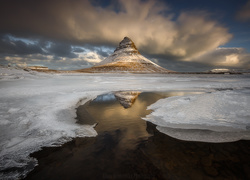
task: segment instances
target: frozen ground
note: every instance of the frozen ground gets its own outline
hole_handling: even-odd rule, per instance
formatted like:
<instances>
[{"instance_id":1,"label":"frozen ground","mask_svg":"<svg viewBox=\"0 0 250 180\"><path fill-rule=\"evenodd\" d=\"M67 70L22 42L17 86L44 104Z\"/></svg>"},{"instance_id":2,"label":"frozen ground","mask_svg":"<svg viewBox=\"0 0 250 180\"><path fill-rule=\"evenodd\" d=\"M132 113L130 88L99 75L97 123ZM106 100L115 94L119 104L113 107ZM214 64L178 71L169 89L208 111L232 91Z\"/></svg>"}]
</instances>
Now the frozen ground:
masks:
<instances>
[{"instance_id":1,"label":"frozen ground","mask_svg":"<svg viewBox=\"0 0 250 180\"><path fill-rule=\"evenodd\" d=\"M250 140L250 89L241 89L218 91L208 93L177 97L170 97L165 99L161 99L147 108L154 111L144 119L157 125L158 130L168 135L179 139L191 141L216 142L228 142L243 139Z\"/></svg>"},{"instance_id":2,"label":"frozen ground","mask_svg":"<svg viewBox=\"0 0 250 180\"><path fill-rule=\"evenodd\" d=\"M84 126L75 123L75 108L98 95L112 91L122 91L126 90L145 91L204 91L205 93L201 95L195 95L183 97L172 97L158 102L150 107L154 112L146 118L157 125L158 130L175 137L181 139L188 134L189 140L204 140L209 134L218 133L222 136L221 141L229 141L249 138L249 111L250 75L169 75L117 74L48 74L28 72L22 70L1 68L0 69L0 179L14 179L24 175L36 165L36 160L29 157L29 154L40 149L44 146L52 146L61 144L75 137L97 136L92 126ZM183 114L175 113L181 110ZM197 107L202 109L194 111ZM159 124L154 120L159 119ZM221 118L213 118L221 115ZM201 132L199 134L192 132ZM169 113L161 113L166 111Z\"/></svg>"}]
</instances>

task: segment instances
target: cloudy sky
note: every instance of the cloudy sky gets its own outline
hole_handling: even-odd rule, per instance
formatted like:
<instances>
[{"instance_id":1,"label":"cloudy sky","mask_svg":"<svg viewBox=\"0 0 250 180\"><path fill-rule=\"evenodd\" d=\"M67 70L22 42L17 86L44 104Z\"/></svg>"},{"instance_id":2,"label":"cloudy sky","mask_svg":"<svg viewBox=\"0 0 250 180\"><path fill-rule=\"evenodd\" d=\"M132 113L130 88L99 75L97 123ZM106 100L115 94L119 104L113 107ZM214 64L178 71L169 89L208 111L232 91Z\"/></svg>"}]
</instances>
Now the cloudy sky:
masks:
<instances>
[{"instance_id":1,"label":"cloudy sky","mask_svg":"<svg viewBox=\"0 0 250 180\"><path fill-rule=\"evenodd\" d=\"M203 71L215 68L250 69L250 0L127 0L37 0L1 0L0 5L0 64L15 64L21 66L42 65L54 69L80 69L92 66L111 54L122 39L127 36L133 40L142 55L168 69L178 71Z\"/></svg>"}]
</instances>

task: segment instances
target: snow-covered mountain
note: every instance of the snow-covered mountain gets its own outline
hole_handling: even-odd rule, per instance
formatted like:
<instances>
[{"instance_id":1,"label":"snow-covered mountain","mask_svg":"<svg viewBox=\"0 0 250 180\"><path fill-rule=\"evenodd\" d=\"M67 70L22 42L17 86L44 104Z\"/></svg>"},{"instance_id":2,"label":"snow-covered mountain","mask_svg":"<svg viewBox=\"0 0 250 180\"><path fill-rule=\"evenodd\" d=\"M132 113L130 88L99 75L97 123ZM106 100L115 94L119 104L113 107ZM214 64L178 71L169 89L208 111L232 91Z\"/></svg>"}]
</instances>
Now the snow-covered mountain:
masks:
<instances>
[{"instance_id":1,"label":"snow-covered mountain","mask_svg":"<svg viewBox=\"0 0 250 180\"><path fill-rule=\"evenodd\" d=\"M115 50L113 54L112 54L101 62L90 68L80 70L78 71L89 72L122 72L143 73L165 73L172 72L154 63L140 54L134 43L130 38L126 37L124 37L124 39L120 42L118 47Z\"/></svg>"}]
</instances>

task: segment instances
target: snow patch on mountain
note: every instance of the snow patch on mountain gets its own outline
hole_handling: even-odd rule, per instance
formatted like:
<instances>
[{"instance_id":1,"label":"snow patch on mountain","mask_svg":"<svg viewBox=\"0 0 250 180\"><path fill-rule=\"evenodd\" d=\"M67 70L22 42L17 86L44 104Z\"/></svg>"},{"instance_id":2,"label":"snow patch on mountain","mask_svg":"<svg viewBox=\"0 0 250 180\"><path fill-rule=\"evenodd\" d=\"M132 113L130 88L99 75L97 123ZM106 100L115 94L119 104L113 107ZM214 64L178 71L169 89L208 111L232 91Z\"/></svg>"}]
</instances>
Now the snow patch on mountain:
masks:
<instances>
[{"instance_id":1,"label":"snow patch on mountain","mask_svg":"<svg viewBox=\"0 0 250 180\"><path fill-rule=\"evenodd\" d=\"M167 73L172 71L167 70L156 64L151 61L140 54L134 43L130 38L126 37L119 43L119 45L114 52L114 53L102 61L91 68L85 69L85 71L96 72L132 72L137 73L135 72L142 73Z\"/></svg>"}]
</instances>

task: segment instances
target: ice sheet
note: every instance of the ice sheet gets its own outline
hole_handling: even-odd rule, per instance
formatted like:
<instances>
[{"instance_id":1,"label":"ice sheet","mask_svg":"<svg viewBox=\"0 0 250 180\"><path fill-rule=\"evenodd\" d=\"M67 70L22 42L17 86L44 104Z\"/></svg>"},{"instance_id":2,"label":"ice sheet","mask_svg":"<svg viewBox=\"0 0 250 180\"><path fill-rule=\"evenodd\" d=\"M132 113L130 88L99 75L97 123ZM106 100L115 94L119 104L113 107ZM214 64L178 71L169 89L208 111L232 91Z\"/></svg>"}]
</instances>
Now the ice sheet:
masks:
<instances>
[{"instance_id":1,"label":"ice sheet","mask_svg":"<svg viewBox=\"0 0 250 180\"><path fill-rule=\"evenodd\" d=\"M212 131L208 130L196 129L182 129L165 127L157 126L157 129L161 132L170 136L177 139L188 141L198 141L203 142L218 143L231 142L241 140L249 140L250 138L250 132L248 131L243 131L229 132L231 131L224 132Z\"/></svg>"},{"instance_id":2,"label":"ice sheet","mask_svg":"<svg viewBox=\"0 0 250 180\"><path fill-rule=\"evenodd\" d=\"M144 119L157 125L158 130L166 134L179 139L186 140L209 142L228 142L243 139L250 139L250 89L237 89L233 90L226 90L200 94L178 97L173 97L162 99L147 108L154 111Z\"/></svg>"},{"instance_id":3,"label":"ice sheet","mask_svg":"<svg viewBox=\"0 0 250 180\"><path fill-rule=\"evenodd\" d=\"M214 75L160 75L152 74L148 75L138 74L48 74L33 72L27 72L22 70L12 69L0 68L0 179L8 178L13 179L27 174L36 164L36 160L29 157L30 153L34 152L45 146L59 145L77 136L95 136L96 134L92 126L85 126L77 124L75 118L76 116L75 109L78 105L96 97L98 95L105 93L117 91L204 91L206 92L229 88L234 89L241 89L250 88L249 75L236 76ZM243 115L247 112L244 109Z\"/></svg>"}]
</instances>

